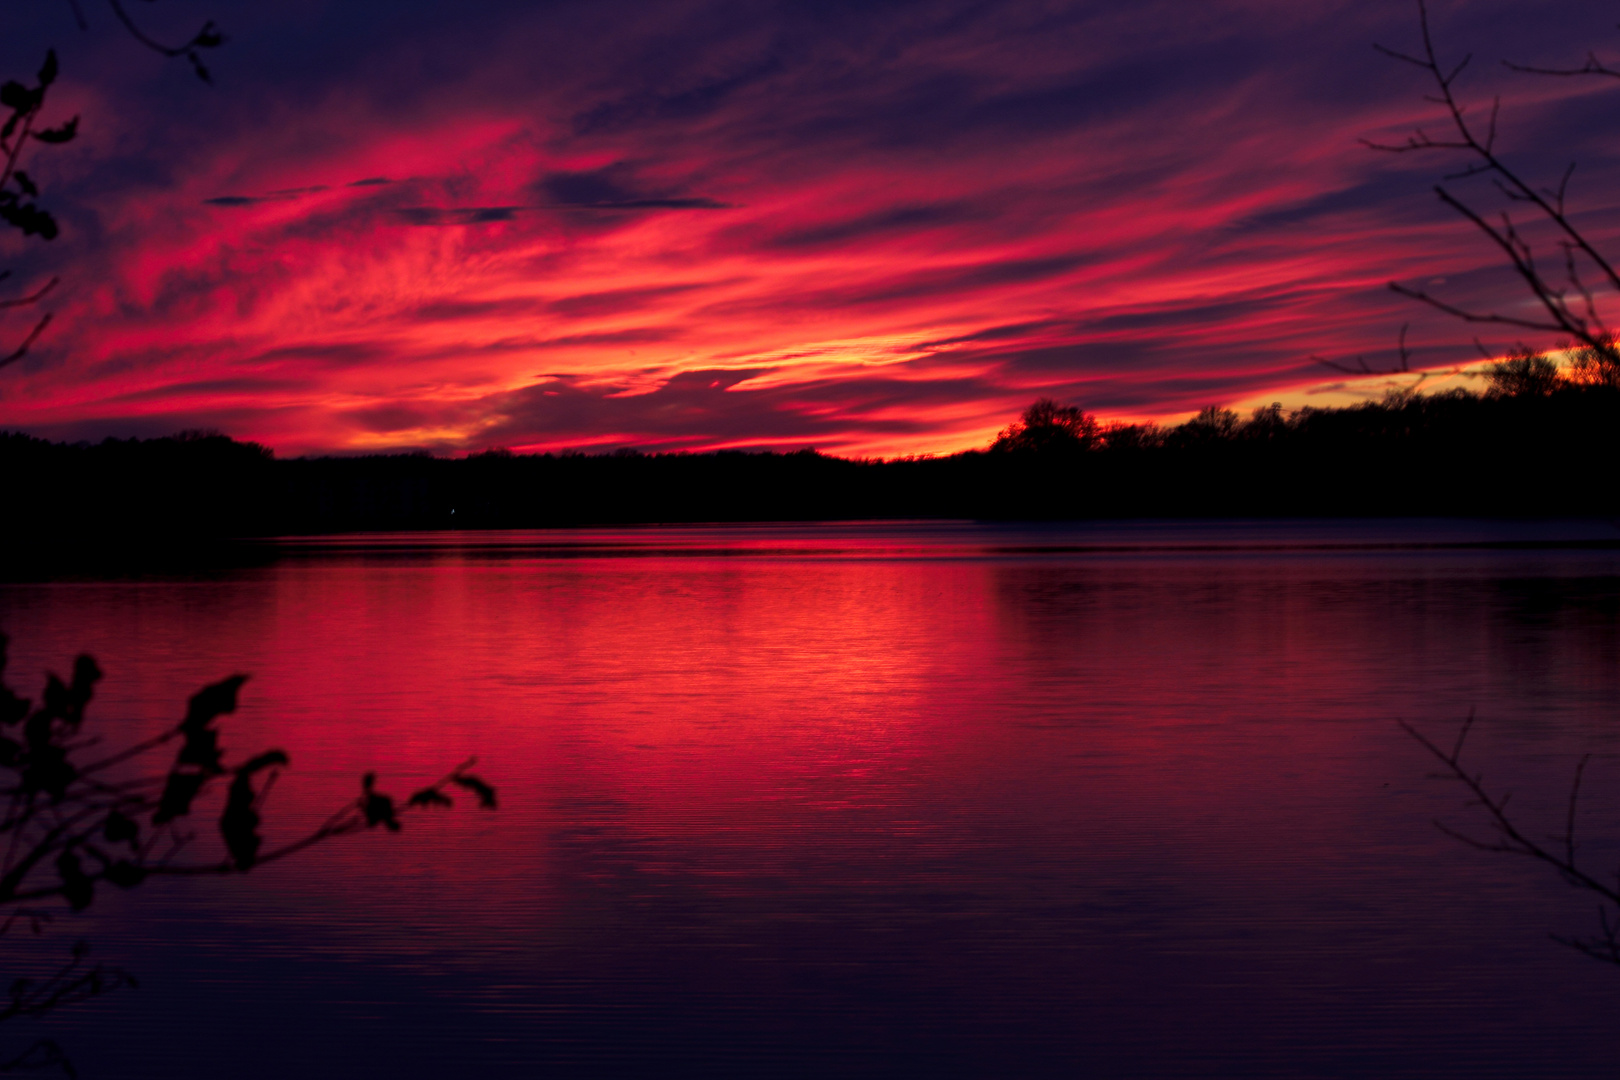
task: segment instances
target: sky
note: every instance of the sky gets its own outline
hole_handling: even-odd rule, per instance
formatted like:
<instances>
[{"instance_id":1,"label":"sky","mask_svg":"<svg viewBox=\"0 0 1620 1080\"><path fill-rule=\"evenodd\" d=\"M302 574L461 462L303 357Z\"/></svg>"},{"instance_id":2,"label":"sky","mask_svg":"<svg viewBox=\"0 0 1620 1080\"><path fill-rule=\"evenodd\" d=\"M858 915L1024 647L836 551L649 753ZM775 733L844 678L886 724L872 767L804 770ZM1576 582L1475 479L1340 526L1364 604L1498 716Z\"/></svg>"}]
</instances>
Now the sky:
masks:
<instances>
[{"instance_id":1,"label":"sky","mask_svg":"<svg viewBox=\"0 0 1620 1080\"><path fill-rule=\"evenodd\" d=\"M769 3L684 0L521 2L158 0L135 11L150 36L178 43L212 18L230 39L207 57L214 85L137 44L98 0L81 0L86 30L66 0L43 0L8 20L0 73L27 78L53 46L63 65L45 121L82 117L75 143L31 148L24 163L63 227L56 241L0 236L0 261L18 290L61 279L40 308L0 312L0 342L18 341L41 311L54 321L25 359L0 371L0 427L68 441L215 429L292 454L394 451L815 449L848 457L946 453L982 446L1036 397L1051 396L1109 420L1174 422L1208 405L1336 403L1388 380L1347 382L1315 358L1390 366L1404 325L1413 367L1443 369L1478 358L1475 330L1388 291L1392 278L1492 311L1523 312L1527 298L1486 242L1437 201L1432 186L1461 163L1440 155L1384 155L1360 143L1444 129L1421 74L1373 50L1419 47L1415 3L1223 0ZM1429 10L1442 54L1475 57L1458 88L1483 111L1500 94L1500 144L1509 162L1550 185L1574 161L1569 200L1581 227L1606 242L1620 222L1620 162L1608 133L1620 80L1546 78L1507 71L1501 60L1558 66L1620 53L1613 5L1583 0L1557 5L1436 1ZM1500 208L1478 179L1454 185L1483 210ZM1520 340L1500 333L1481 342L1495 354Z\"/></svg>"}]
</instances>

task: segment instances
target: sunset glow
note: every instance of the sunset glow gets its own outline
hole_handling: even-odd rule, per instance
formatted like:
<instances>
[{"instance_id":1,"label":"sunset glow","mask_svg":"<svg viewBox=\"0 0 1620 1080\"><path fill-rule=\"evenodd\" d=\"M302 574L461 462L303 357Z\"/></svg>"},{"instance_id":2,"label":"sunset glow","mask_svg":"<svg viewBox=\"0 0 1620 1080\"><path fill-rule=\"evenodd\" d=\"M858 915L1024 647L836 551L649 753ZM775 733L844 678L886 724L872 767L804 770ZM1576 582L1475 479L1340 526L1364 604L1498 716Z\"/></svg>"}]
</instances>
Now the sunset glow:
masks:
<instances>
[{"instance_id":1,"label":"sunset glow","mask_svg":"<svg viewBox=\"0 0 1620 1080\"><path fill-rule=\"evenodd\" d=\"M1409 5L1167 4L788 6L706 4L480 5L477 14L407 3L385 21L312 0L271 11L224 3L165 6L156 29L216 19L232 38L213 60L216 88L134 46L111 24L78 31L67 8L29 15L0 57L21 78L53 42L64 61L50 116L83 115L83 137L65 148L34 148L29 164L64 231L51 245L7 235L2 259L23 283L60 275L51 330L0 386L0 427L68 440L215 428L288 454L393 450L815 448L843 455L939 454L983 445L1036 395L1076 402L1107 420L1179 419L1206 405L1309 404L1356 394L1312 357L1389 364L1403 323L1416 367L1441 369L1478 358L1470 330L1389 293L1386 282L1443 280L1447 295L1504 311L1524 301L1490 249L1432 197L1446 160L1374 154L1358 138L1391 138L1435 119L1418 76L1373 52L1373 41L1405 45L1417 32ZM1504 95L1502 139L1520 165L1554 183L1568 160L1580 161L1570 200L1598 238L1614 187L1613 153L1582 120L1612 106L1610 85L1515 76L1495 60L1573 61L1614 33L1595 6L1541 26L1504 3L1435 6L1445 48L1482 57L1470 96ZM8 341L27 332L27 310L0 321Z\"/></svg>"}]
</instances>

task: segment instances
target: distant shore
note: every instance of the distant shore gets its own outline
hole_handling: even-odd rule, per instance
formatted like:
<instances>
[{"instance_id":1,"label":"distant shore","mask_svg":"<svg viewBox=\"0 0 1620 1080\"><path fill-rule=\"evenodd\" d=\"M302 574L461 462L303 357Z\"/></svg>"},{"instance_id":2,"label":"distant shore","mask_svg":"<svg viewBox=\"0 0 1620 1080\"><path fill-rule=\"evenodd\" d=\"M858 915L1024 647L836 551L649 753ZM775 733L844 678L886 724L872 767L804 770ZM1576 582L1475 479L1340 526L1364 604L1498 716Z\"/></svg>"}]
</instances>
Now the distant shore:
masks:
<instances>
[{"instance_id":1,"label":"distant shore","mask_svg":"<svg viewBox=\"0 0 1620 1080\"><path fill-rule=\"evenodd\" d=\"M1350 408L1283 414L1262 409L1246 420L1215 409L1177 428L1114 427L1083 442L888 461L842 459L816 453L583 454L531 455L494 451L453 459L418 454L280 459L261 447L212 433L67 446L18 434L0 434L0 486L9 519L2 545L13 558L119 551L146 546L178 551L231 539L401 530L512 529L667 523L938 519L1059 521L1092 519L1465 516L1470 517L1605 517L1620 513L1620 390L1593 386L1522 397L1457 394L1406 397Z\"/></svg>"}]
</instances>

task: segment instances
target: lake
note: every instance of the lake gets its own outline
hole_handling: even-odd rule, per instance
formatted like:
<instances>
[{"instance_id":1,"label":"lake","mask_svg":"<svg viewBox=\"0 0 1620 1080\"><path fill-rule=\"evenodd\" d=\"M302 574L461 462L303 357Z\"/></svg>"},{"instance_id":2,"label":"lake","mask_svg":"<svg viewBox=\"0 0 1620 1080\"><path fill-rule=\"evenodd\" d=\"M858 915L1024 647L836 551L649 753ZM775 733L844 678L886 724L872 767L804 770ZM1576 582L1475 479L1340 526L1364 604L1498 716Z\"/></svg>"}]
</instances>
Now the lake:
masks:
<instances>
[{"instance_id":1,"label":"lake","mask_svg":"<svg viewBox=\"0 0 1620 1080\"><path fill-rule=\"evenodd\" d=\"M1583 859L1607 876L1620 861L1620 528L1609 522L1323 521L998 526L895 523L358 536L277 541L233 569L0 584L0 628L12 636L10 686L37 696L43 674L89 651L107 672L89 716L113 747L173 724L194 689L234 672L250 673L239 711L220 724L231 760L279 746L292 758L264 808L269 843L297 836L358 793L362 772L400 796L473 755L501 798L493 814L467 805L411 818L402 831L341 838L242 878L156 880L57 921L41 942L8 937L17 964L82 937L141 982L32 1027L60 1040L85 1077L895 1075L1167 1077L1612 1076L1619 1045L1620 972L1549 940L1597 929L1597 903L1531 861L1468 849L1433 826L1485 829L1396 719L1449 741L1472 710L1479 716L1465 756L1538 837L1561 831L1575 762L1592 753L1579 815ZM214 843L208 816L196 821L198 851Z\"/></svg>"}]
</instances>

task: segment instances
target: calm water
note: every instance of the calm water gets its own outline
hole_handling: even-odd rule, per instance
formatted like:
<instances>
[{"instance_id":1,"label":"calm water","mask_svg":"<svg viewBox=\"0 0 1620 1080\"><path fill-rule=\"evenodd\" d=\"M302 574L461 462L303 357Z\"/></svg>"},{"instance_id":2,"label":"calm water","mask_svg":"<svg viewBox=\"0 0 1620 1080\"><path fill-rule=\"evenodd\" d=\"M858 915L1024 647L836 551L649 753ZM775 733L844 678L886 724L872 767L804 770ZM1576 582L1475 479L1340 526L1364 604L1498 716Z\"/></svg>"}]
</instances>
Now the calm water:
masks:
<instances>
[{"instance_id":1,"label":"calm water","mask_svg":"<svg viewBox=\"0 0 1620 1080\"><path fill-rule=\"evenodd\" d=\"M266 564L204 576L0 585L0 626L14 638L10 684L25 692L87 650L108 673L91 715L117 743L176 720L191 690L232 672L251 672L240 712L223 724L233 756L280 745L293 757L266 811L271 840L293 836L354 795L367 768L398 794L476 753L503 806L413 819L402 834L344 839L242 879L155 882L62 921L47 942L60 950L81 933L143 984L62 1014L50 1026L87 1077L774 1075L1413 1076L1612 1076L1620 1046L1620 973L1547 940L1595 927L1596 906L1536 866L1461 848L1430 823L1473 821L1394 719L1449 737L1471 708L1481 716L1470 757L1541 833L1558 829L1574 761L1593 753L1581 823L1594 867L1620 862L1620 549L1535 541L1620 539L1612 524L1377 523L1016 528L876 525L381 537L284 543Z\"/></svg>"}]
</instances>

